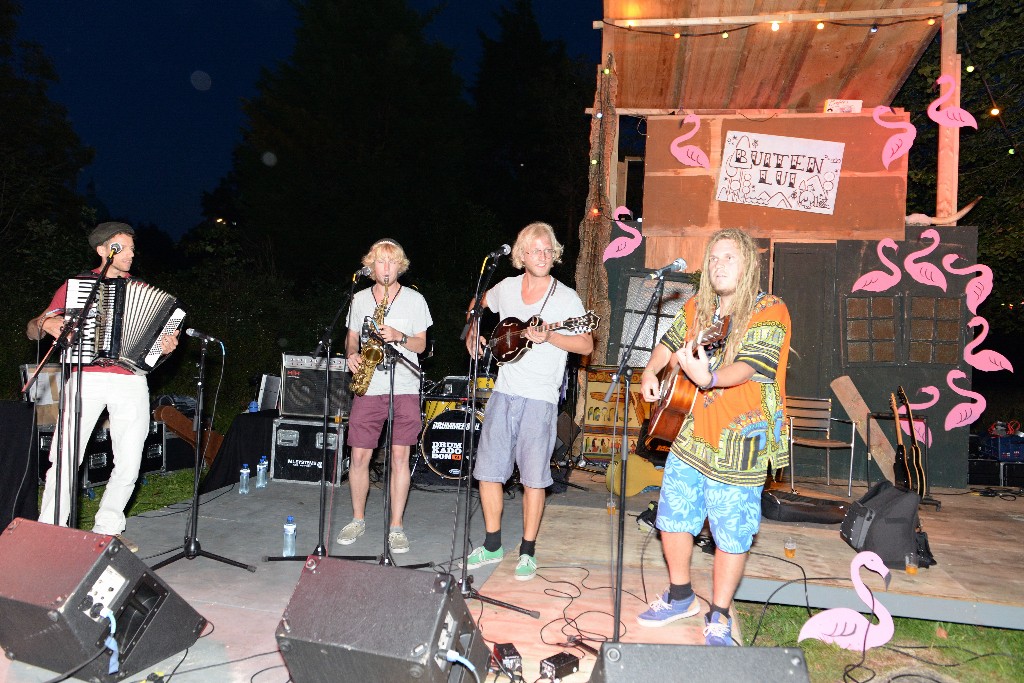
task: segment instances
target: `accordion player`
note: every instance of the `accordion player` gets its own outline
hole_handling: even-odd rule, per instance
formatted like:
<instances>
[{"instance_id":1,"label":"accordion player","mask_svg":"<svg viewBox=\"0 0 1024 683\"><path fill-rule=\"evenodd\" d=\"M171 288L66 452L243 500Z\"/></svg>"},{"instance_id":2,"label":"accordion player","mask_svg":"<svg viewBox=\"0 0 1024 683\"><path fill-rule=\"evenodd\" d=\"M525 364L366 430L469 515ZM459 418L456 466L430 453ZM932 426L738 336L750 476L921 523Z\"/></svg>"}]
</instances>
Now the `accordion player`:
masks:
<instances>
[{"instance_id":1,"label":"accordion player","mask_svg":"<svg viewBox=\"0 0 1024 683\"><path fill-rule=\"evenodd\" d=\"M78 341L62 353L62 362L76 363L80 353L83 364L106 365L118 365L138 374L145 374L156 368L164 359L161 348L160 336L174 332L180 325L186 314L174 296L160 289L137 280L119 277L100 280L96 301L87 318ZM79 314L97 279L85 277L68 279L65 318L70 318Z\"/></svg>"}]
</instances>

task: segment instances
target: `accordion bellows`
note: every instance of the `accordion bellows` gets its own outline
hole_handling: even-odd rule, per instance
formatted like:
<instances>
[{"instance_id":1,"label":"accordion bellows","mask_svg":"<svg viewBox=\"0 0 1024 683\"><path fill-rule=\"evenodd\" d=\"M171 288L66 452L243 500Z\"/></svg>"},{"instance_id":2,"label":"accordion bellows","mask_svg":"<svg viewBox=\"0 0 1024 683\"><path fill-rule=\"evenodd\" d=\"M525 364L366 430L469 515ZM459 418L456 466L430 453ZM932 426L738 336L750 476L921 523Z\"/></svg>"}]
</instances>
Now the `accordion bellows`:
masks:
<instances>
[{"instance_id":1,"label":"accordion bellows","mask_svg":"<svg viewBox=\"0 0 1024 683\"><path fill-rule=\"evenodd\" d=\"M95 307L91 310L78 343L63 352L62 360L69 363L77 362L80 351L83 364L116 364L138 373L149 373L163 361L159 340L161 335L173 333L180 325L186 314L175 297L162 290L137 280L122 278L111 278L100 281ZM79 315L97 279L93 278L73 278L68 280L65 319Z\"/></svg>"}]
</instances>

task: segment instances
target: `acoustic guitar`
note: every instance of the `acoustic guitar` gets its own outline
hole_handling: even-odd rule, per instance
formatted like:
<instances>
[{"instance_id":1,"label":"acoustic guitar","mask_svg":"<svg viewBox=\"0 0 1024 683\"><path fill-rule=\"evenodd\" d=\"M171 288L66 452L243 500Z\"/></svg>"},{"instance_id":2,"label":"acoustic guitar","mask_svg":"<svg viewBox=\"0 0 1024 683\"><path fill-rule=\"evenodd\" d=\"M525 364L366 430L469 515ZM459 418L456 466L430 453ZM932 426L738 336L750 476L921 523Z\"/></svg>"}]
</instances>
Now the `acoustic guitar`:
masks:
<instances>
[{"instance_id":1,"label":"acoustic guitar","mask_svg":"<svg viewBox=\"0 0 1024 683\"><path fill-rule=\"evenodd\" d=\"M188 418L174 407L167 405L159 405L153 411L154 420L165 423L166 428L185 441L195 450L195 433L192 419ZM203 443L202 448L204 464L208 468L212 464L224 438L221 434L211 429L205 429L203 433Z\"/></svg>"},{"instance_id":2,"label":"acoustic guitar","mask_svg":"<svg viewBox=\"0 0 1024 683\"><path fill-rule=\"evenodd\" d=\"M900 422L901 417L898 411L897 402L895 394L890 393L890 403L893 414L896 427L896 439L897 443L895 451L895 456L893 468L894 480L894 485L898 488L910 491L910 486L911 474L907 462L906 450L903 442L902 433Z\"/></svg>"},{"instance_id":3,"label":"acoustic guitar","mask_svg":"<svg viewBox=\"0 0 1024 683\"><path fill-rule=\"evenodd\" d=\"M910 490L915 491L920 497L924 499L926 488L926 478L922 451L918 441L911 408L903 387L899 384L897 391L900 402L904 405L909 422L910 444L907 467L909 474Z\"/></svg>"},{"instance_id":4,"label":"acoustic guitar","mask_svg":"<svg viewBox=\"0 0 1024 683\"><path fill-rule=\"evenodd\" d=\"M679 433L686 418L690 414L699 389L682 371L673 354L673 360L659 374L660 396L658 404L653 410L648 429L648 436L645 443L650 447L653 440L672 442ZM728 336L731 320L730 316L726 316L707 329L700 332L696 337L695 352L698 345L711 350L721 345Z\"/></svg>"},{"instance_id":5,"label":"acoustic guitar","mask_svg":"<svg viewBox=\"0 0 1024 683\"><path fill-rule=\"evenodd\" d=\"M514 362L523 356L534 344L524 335L528 327L537 327L542 331L568 330L577 333L591 332L599 327L600 317L592 311L588 311L585 315L567 319L563 321L545 324L539 316L533 316L526 322L514 317L505 318L496 325L486 345L499 365Z\"/></svg>"}]
</instances>

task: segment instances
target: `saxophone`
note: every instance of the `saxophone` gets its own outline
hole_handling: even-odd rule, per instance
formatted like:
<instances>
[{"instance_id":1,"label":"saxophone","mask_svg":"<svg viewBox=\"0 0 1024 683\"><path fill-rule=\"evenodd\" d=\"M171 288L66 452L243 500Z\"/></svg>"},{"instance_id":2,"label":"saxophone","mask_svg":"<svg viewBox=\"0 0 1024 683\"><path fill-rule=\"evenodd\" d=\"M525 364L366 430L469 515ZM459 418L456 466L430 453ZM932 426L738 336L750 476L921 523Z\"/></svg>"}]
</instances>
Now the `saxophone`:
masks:
<instances>
[{"instance_id":1,"label":"saxophone","mask_svg":"<svg viewBox=\"0 0 1024 683\"><path fill-rule=\"evenodd\" d=\"M385 357L382 343L371 329L369 337L362 347L361 352L361 362L359 368L353 375L350 385L355 395L363 396L368 389L375 370ZM388 294L389 284L386 278L384 284L384 293L382 299L376 307L373 317L375 327L379 329L384 323L385 314L388 307Z\"/></svg>"}]
</instances>

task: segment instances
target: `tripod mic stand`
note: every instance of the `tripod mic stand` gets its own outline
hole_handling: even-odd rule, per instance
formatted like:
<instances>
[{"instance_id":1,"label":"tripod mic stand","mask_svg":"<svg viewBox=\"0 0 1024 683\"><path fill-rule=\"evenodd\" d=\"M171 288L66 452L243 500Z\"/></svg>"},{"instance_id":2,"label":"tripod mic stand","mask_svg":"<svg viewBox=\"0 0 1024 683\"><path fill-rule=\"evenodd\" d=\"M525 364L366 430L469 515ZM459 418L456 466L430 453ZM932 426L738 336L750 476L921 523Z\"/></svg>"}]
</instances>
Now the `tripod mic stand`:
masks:
<instances>
[{"instance_id":1,"label":"tripod mic stand","mask_svg":"<svg viewBox=\"0 0 1024 683\"><path fill-rule=\"evenodd\" d=\"M664 273L659 273L657 283L642 317L638 323L632 339L620 355L620 361L604 399L606 403L610 401L612 394L616 392L621 376L625 376L624 390L625 402L623 413L623 427L619 463L618 521L615 591L613 621L615 625L615 632L611 642L615 643L619 642L619 626L621 622L621 611L624 552L625 504L625 494L627 475L627 464L629 449L628 427L629 421L630 387L633 370L628 364L640 334L656 303L661 299L665 285Z\"/></svg>"},{"instance_id":2,"label":"tripod mic stand","mask_svg":"<svg viewBox=\"0 0 1024 683\"><path fill-rule=\"evenodd\" d=\"M155 571L182 558L192 560L198 557L205 557L252 572L256 572L256 567L223 557L203 550L197 536L199 501L199 493L203 443L202 432L203 401L205 373L205 363L208 340L204 338L201 342L200 361L198 367L195 448L195 468L193 492L191 503L189 528L182 550L171 557L153 565L151 569Z\"/></svg>"},{"instance_id":3,"label":"tripod mic stand","mask_svg":"<svg viewBox=\"0 0 1024 683\"><path fill-rule=\"evenodd\" d=\"M471 431L463 450L467 475L466 490L463 509L463 549L459 584L461 593L464 599L473 599L539 619L541 613L537 610L531 610L492 598L483 595L472 586L473 577L468 574L468 557L470 553L470 523L472 504L472 473L476 447L474 436L475 432ZM470 412L467 418L470 430L475 429L474 418L476 411L479 370L479 354L480 318L482 314L482 295L486 290L497 264L497 260L488 257L478 280L474 302L467 324L461 338L466 339L468 334L473 341L473 351L470 355Z\"/></svg>"}]
</instances>

